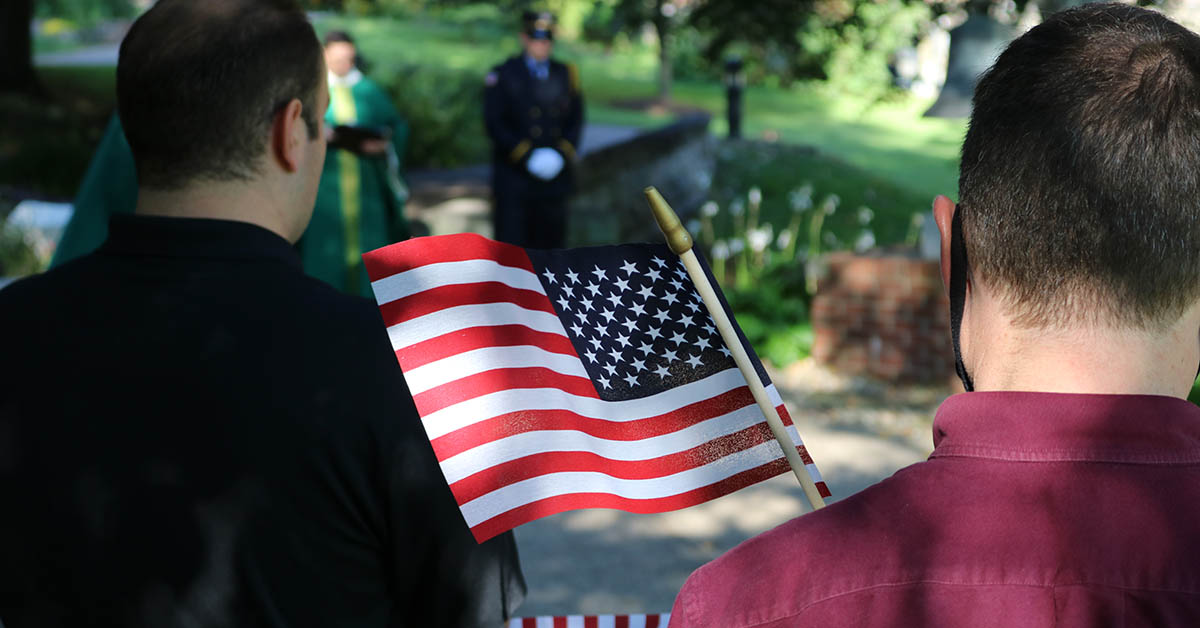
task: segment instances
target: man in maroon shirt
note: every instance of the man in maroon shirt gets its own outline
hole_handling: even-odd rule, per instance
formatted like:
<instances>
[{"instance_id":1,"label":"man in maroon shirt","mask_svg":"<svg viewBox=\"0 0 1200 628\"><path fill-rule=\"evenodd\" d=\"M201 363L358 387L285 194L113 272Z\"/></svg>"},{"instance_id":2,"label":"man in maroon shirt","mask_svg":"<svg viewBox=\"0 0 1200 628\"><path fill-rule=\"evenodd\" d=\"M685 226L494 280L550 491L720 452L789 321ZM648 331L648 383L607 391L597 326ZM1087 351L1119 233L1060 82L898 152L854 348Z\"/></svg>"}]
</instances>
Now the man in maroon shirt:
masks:
<instances>
[{"instance_id":1,"label":"man in maroon shirt","mask_svg":"<svg viewBox=\"0 0 1200 628\"><path fill-rule=\"evenodd\" d=\"M1157 13L1124 5L1089 5L1053 16L1010 45L978 86L962 157L959 204L938 196L933 208L942 236L943 278L950 290L961 376L971 392L951 397L939 408L934 425L935 449L928 461L906 468L874 487L745 542L692 575L674 604L671 628L819 626L1200 626L1200 409L1185 400L1200 363L1200 38Z\"/></svg>"}]
</instances>

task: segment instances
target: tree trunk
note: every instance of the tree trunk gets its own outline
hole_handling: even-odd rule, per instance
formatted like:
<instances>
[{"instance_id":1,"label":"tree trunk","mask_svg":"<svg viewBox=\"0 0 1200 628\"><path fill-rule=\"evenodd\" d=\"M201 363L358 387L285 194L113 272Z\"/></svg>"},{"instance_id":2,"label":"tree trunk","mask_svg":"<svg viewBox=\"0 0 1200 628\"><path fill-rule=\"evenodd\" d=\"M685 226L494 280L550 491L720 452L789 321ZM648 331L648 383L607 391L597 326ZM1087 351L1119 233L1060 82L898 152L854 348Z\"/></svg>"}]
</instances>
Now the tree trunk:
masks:
<instances>
[{"instance_id":1,"label":"tree trunk","mask_svg":"<svg viewBox=\"0 0 1200 628\"><path fill-rule=\"evenodd\" d=\"M658 0L657 9L653 21L658 39L659 49L658 101L663 104L669 103L672 84L673 74L669 46L670 27L669 18L663 14L661 10L662 0Z\"/></svg>"},{"instance_id":2,"label":"tree trunk","mask_svg":"<svg viewBox=\"0 0 1200 628\"><path fill-rule=\"evenodd\" d=\"M0 60L0 92L18 92L41 93L40 84L34 71L32 54L31 22L33 14L33 0L2 0L0 4Z\"/></svg>"}]
</instances>

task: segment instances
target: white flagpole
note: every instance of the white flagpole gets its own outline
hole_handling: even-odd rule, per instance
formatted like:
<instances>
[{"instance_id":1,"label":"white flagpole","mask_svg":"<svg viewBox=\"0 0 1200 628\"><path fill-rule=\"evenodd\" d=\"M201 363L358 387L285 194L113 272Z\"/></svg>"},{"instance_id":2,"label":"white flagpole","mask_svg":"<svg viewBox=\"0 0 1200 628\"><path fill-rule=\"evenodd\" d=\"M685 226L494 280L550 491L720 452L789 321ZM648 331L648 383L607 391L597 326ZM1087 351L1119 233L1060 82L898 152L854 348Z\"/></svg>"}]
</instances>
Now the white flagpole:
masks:
<instances>
[{"instance_id":1,"label":"white flagpole","mask_svg":"<svg viewBox=\"0 0 1200 628\"><path fill-rule=\"evenodd\" d=\"M700 263L693 250L693 239L682 225L677 215L653 186L645 188L645 194L661 230L666 238L669 248L679 256L739 369L744 377L772 432L814 510L822 508L826 505L823 499L789 435L775 406L771 401L762 382Z\"/></svg>"}]
</instances>

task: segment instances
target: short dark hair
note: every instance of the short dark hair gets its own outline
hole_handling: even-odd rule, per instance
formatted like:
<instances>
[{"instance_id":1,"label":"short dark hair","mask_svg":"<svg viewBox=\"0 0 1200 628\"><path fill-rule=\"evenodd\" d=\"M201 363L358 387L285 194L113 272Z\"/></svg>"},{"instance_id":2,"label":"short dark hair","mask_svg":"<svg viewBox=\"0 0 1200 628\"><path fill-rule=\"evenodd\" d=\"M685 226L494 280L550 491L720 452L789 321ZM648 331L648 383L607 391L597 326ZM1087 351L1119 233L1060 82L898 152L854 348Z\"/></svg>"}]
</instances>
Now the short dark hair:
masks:
<instances>
[{"instance_id":1,"label":"short dark hair","mask_svg":"<svg viewBox=\"0 0 1200 628\"><path fill-rule=\"evenodd\" d=\"M1150 329L1172 322L1200 297L1200 37L1154 11L1118 4L1093 4L1057 13L1012 43L980 81L975 93L973 114L963 146L959 189L964 234L971 274L999 292L1020 326L1043 327L1097 322Z\"/></svg>"},{"instance_id":2,"label":"short dark hair","mask_svg":"<svg viewBox=\"0 0 1200 628\"><path fill-rule=\"evenodd\" d=\"M324 45L327 46L334 43L347 43L351 45L355 45L355 42L353 38L348 32L340 30L333 30L328 32L327 32L324 38Z\"/></svg>"},{"instance_id":3,"label":"short dark hair","mask_svg":"<svg viewBox=\"0 0 1200 628\"><path fill-rule=\"evenodd\" d=\"M161 0L136 21L121 45L117 76L119 115L136 163L140 183L150 188L173 189L197 180L244 180L254 177L260 164L274 115L292 99L300 99L310 138L316 138L322 113L316 111L320 83L324 81L322 49L310 22L294 0Z\"/></svg>"}]
</instances>

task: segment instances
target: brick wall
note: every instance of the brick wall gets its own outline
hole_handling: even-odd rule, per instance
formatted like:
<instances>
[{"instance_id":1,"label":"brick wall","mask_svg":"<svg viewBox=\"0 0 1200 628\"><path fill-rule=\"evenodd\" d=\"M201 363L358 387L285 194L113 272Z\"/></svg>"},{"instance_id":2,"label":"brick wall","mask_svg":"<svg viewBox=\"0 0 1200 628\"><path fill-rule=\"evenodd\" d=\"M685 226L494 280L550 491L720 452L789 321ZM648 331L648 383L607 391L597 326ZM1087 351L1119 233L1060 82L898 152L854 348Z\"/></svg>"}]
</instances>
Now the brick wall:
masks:
<instances>
[{"instance_id":1,"label":"brick wall","mask_svg":"<svg viewBox=\"0 0 1200 628\"><path fill-rule=\"evenodd\" d=\"M813 353L816 360L845 373L865 374L891 381L939 382L954 379L954 364L949 332L948 302L942 286L938 262L925 260L906 253L874 252L862 255L842 252L827 255L825 276L820 279L812 307L812 316L815 338Z\"/></svg>"}]
</instances>

